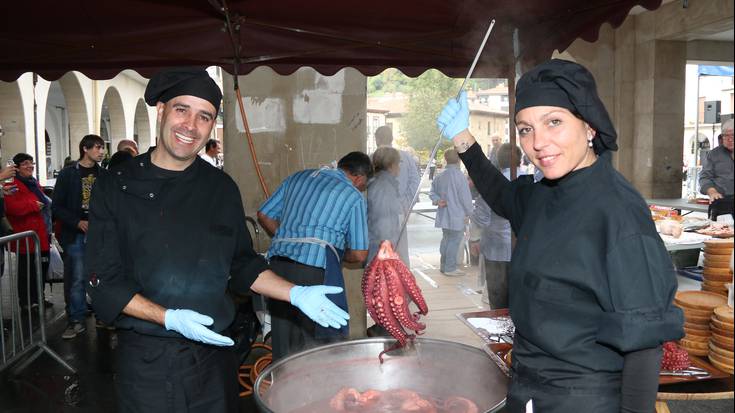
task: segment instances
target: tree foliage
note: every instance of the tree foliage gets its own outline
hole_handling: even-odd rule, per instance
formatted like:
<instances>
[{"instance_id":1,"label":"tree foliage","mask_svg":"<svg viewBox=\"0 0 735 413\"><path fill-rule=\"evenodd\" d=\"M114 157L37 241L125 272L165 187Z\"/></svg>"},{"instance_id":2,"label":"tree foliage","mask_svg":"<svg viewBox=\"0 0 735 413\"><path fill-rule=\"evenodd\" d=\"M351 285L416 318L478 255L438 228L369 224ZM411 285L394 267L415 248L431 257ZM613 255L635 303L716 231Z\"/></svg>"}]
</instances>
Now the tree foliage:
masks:
<instances>
[{"instance_id":1,"label":"tree foliage","mask_svg":"<svg viewBox=\"0 0 735 413\"><path fill-rule=\"evenodd\" d=\"M367 79L367 92L368 96L380 96L386 94L397 92L407 93L408 85L412 80L397 69L393 68L388 68L378 75Z\"/></svg>"},{"instance_id":2,"label":"tree foliage","mask_svg":"<svg viewBox=\"0 0 735 413\"><path fill-rule=\"evenodd\" d=\"M438 71L434 70L429 70L411 82L409 89L409 97L408 112L401 122L403 132L409 145L421 154L430 152L439 137L439 132L436 127L436 119L441 109L449 99L457 94L461 81L447 77ZM448 140L444 146L449 146ZM426 158L420 161L425 162Z\"/></svg>"},{"instance_id":3,"label":"tree foliage","mask_svg":"<svg viewBox=\"0 0 735 413\"><path fill-rule=\"evenodd\" d=\"M439 136L436 127L436 117L448 99L456 95L461 84L461 79L454 79L447 77L437 70L430 70L425 72L417 78L411 78L394 68L388 68L379 75L367 78L367 96L378 96L398 92L409 95L408 112L401 120L401 126L402 136L396 136L396 143L409 145L419 154L422 163L427 161L429 155ZM506 79L470 79L466 86L467 90L491 89L500 84L504 84ZM448 142L440 147L437 158L450 146Z\"/></svg>"}]
</instances>

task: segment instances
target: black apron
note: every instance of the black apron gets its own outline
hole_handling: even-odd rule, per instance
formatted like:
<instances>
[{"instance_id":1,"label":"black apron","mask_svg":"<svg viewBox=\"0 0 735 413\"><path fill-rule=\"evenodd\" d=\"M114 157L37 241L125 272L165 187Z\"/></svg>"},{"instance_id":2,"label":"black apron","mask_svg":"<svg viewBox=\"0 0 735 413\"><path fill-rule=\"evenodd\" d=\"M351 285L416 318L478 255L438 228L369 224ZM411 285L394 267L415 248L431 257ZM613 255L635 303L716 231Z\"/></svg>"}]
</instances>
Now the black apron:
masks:
<instances>
[{"instance_id":1,"label":"black apron","mask_svg":"<svg viewBox=\"0 0 735 413\"><path fill-rule=\"evenodd\" d=\"M118 409L120 413L156 412L161 413L203 413L216 412L237 413L239 403L237 377L238 361L231 347L218 347L195 342L187 339L150 336L141 334L128 330L119 330L118 335L119 341L115 381Z\"/></svg>"},{"instance_id":2,"label":"black apron","mask_svg":"<svg viewBox=\"0 0 735 413\"><path fill-rule=\"evenodd\" d=\"M271 242L277 242L279 241L297 243L305 243L319 245L325 248L325 265L323 281L323 285L342 287L342 292L338 294L329 294L327 297L335 304L348 313L348 308L343 274L342 269L341 261L344 251L321 239L308 237L301 238L276 238ZM348 339L349 335L349 325L344 326L339 329L335 329L330 327L323 327L317 324L315 330L315 337L319 339L340 338Z\"/></svg>"}]
</instances>

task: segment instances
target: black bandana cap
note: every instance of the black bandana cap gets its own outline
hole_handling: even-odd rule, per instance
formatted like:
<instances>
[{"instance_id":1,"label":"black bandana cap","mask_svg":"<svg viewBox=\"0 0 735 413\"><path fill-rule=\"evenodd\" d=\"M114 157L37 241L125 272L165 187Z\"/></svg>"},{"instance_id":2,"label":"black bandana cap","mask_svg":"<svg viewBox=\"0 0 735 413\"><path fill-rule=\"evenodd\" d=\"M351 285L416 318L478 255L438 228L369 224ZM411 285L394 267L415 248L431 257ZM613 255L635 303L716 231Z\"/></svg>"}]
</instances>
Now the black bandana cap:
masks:
<instances>
[{"instance_id":1,"label":"black bandana cap","mask_svg":"<svg viewBox=\"0 0 735 413\"><path fill-rule=\"evenodd\" d=\"M144 96L146 103L150 106L154 106L159 102L165 102L177 96L188 95L199 97L210 102L215 107L215 116L219 109L222 98L222 94L219 87L204 69L189 67L179 67L164 70L154 75L150 80L146 88Z\"/></svg>"},{"instance_id":2,"label":"black bandana cap","mask_svg":"<svg viewBox=\"0 0 735 413\"><path fill-rule=\"evenodd\" d=\"M559 59L551 59L535 67L523 75L517 83L515 110L516 114L523 109L536 106L552 106L564 108L577 115L591 126L597 132L593 140L593 149L598 155L608 150L614 151L618 149L616 142L617 134L604 105L598 96L594 77L587 69L576 63Z\"/></svg>"}]
</instances>

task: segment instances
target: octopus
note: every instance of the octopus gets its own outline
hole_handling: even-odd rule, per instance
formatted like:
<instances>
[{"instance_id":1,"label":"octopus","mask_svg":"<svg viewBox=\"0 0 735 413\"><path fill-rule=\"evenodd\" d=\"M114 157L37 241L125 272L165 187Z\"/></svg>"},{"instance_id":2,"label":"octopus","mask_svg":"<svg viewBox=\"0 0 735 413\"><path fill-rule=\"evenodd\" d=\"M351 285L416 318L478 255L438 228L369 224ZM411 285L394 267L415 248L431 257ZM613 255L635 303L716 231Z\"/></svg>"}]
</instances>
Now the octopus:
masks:
<instances>
[{"instance_id":1,"label":"octopus","mask_svg":"<svg viewBox=\"0 0 735 413\"><path fill-rule=\"evenodd\" d=\"M362 279L362 290L367 310L373 320L378 324L382 326L397 340L396 344L378 354L380 363L383 364L383 354L405 346L417 336L421 334L426 327L424 323L419 322L420 316L428 314L428 308L420 290L413 275L394 250L390 241L385 240L380 244L378 252L366 269ZM408 306L412 300L419 310L412 313ZM412 330L413 334L408 332Z\"/></svg>"},{"instance_id":2,"label":"octopus","mask_svg":"<svg viewBox=\"0 0 735 413\"><path fill-rule=\"evenodd\" d=\"M417 392L406 389L395 389L380 391L371 389L361 393L357 389L344 387L329 401L329 406L334 412L343 413L383 413L387 412L394 413L479 413L479 409L475 403L463 397L453 396L443 399L432 399L423 397Z\"/></svg>"}]
</instances>

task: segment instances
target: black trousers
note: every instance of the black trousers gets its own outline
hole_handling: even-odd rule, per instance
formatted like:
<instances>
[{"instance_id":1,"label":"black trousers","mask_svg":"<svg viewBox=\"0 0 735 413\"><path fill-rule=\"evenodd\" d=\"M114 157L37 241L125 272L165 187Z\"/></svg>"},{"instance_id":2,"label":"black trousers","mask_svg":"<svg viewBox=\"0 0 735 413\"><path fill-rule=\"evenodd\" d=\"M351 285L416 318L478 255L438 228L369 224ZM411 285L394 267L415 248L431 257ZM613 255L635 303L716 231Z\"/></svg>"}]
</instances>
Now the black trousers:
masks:
<instances>
[{"instance_id":1,"label":"black trousers","mask_svg":"<svg viewBox=\"0 0 735 413\"><path fill-rule=\"evenodd\" d=\"M504 412L510 413L525 413L528 401L533 399L533 413L559 413L582 412L607 413L620 413L621 409L620 381L620 375L603 375L581 378L576 385L572 384L563 387L544 383L536 375L534 371L524 368L514 361L513 370Z\"/></svg>"},{"instance_id":2,"label":"black trousers","mask_svg":"<svg viewBox=\"0 0 735 413\"><path fill-rule=\"evenodd\" d=\"M714 201L710 204L708 211L709 218L714 221L719 215L730 214L734 214L734 195L726 195L722 198Z\"/></svg>"},{"instance_id":3,"label":"black trousers","mask_svg":"<svg viewBox=\"0 0 735 413\"><path fill-rule=\"evenodd\" d=\"M508 276L509 262L485 260L485 274L488 299L490 308L493 309L508 308Z\"/></svg>"},{"instance_id":4,"label":"black trousers","mask_svg":"<svg viewBox=\"0 0 735 413\"><path fill-rule=\"evenodd\" d=\"M143 335L130 331L119 331L115 383L117 394L118 413L237 413L239 403L237 378L238 362L231 347L220 347L207 345L181 338L166 338Z\"/></svg>"},{"instance_id":5,"label":"black trousers","mask_svg":"<svg viewBox=\"0 0 735 413\"><path fill-rule=\"evenodd\" d=\"M30 292L30 304L38 304L38 289L36 275L36 268L35 253L25 254L19 253L17 256L17 268L18 272L17 276L19 301L21 306L26 306L29 304L28 299L28 295ZM49 264L49 252L41 252L41 277L42 285L46 281Z\"/></svg>"},{"instance_id":6,"label":"black trousers","mask_svg":"<svg viewBox=\"0 0 735 413\"><path fill-rule=\"evenodd\" d=\"M271 316L272 355L274 362L291 354L340 340L337 338L330 338L320 339L316 337L316 324L296 307L285 301L270 300L268 305ZM273 257L271 261L271 267L274 272L297 285L313 285L324 284L324 269L306 265L286 259Z\"/></svg>"}]
</instances>

